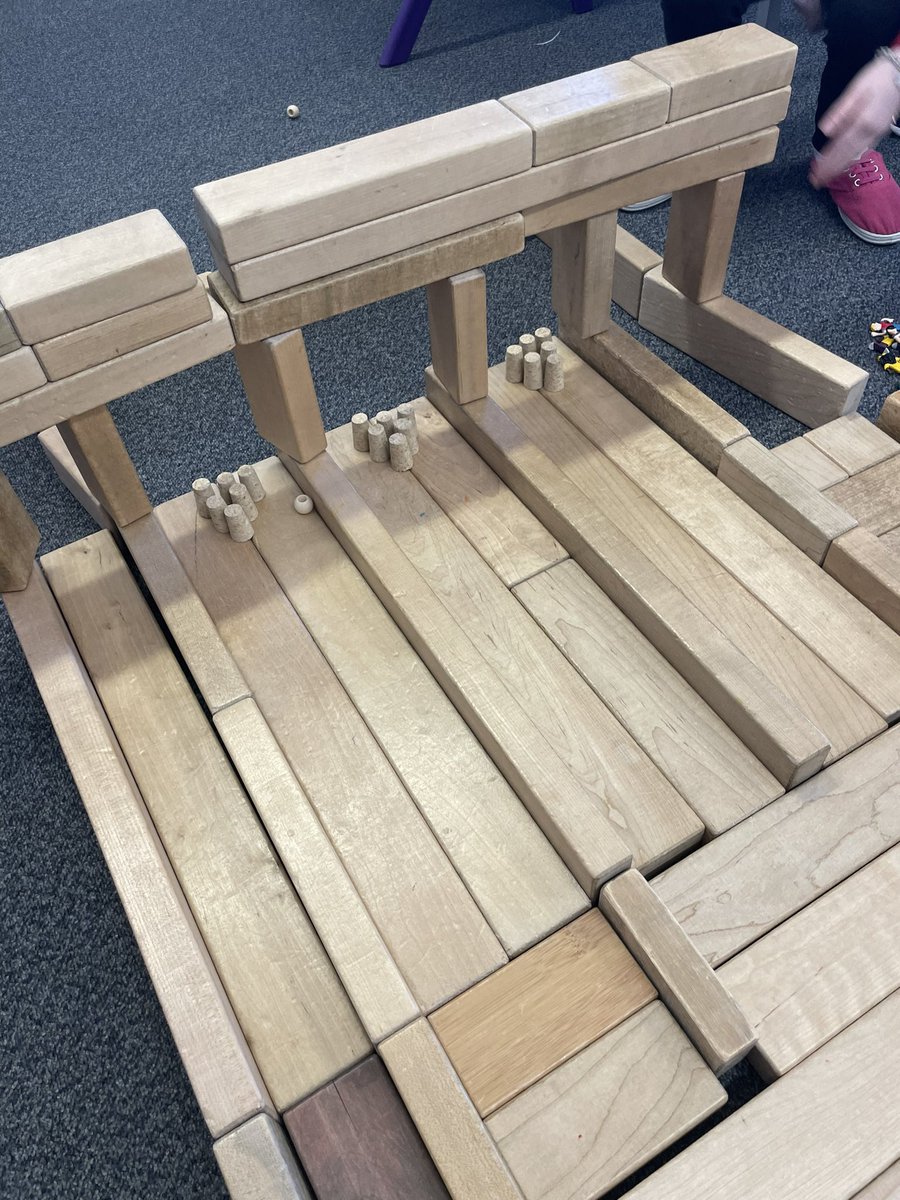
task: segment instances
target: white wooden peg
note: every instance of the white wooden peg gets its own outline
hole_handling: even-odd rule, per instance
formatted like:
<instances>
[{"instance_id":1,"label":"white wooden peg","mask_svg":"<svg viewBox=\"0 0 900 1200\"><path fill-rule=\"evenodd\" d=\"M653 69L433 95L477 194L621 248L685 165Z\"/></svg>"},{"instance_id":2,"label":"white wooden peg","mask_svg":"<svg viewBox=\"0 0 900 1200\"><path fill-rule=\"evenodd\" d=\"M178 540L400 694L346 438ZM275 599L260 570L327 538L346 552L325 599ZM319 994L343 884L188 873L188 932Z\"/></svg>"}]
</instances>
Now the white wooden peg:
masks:
<instances>
[{"instance_id":1,"label":"white wooden peg","mask_svg":"<svg viewBox=\"0 0 900 1200\"><path fill-rule=\"evenodd\" d=\"M353 444L355 451L362 453L369 453L369 437L368 433L369 419L365 413L358 413L351 417L351 425Z\"/></svg>"},{"instance_id":2,"label":"white wooden peg","mask_svg":"<svg viewBox=\"0 0 900 1200\"><path fill-rule=\"evenodd\" d=\"M264 499L266 494L263 486L255 469L249 465L241 465L237 472L237 480L246 487L252 500L257 503Z\"/></svg>"},{"instance_id":3,"label":"white wooden peg","mask_svg":"<svg viewBox=\"0 0 900 1200\"><path fill-rule=\"evenodd\" d=\"M230 536L235 542L245 542L253 539L253 527L243 508L238 504L228 504L224 510L224 514Z\"/></svg>"},{"instance_id":4,"label":"white wooden peg","mask_svg":"<svg viewBox=\"0 0 900 1200\"><path fill-rule=\"evenodd\" d=\"M195 500L199 516L205 519L210 519L210 514L207 509L206 504L207 499L214 495L215 490L213 485L209 479L201 477L192 482L192 490Z\"/></svg>"},{"instance_id":5,"label":"white wooden peg","mask_svg":"<svg viewBox=\"0 0 900 1200\"><path fill-rule=\"evenodd\" d=\"M393 470L400 472L410 470L412 466L413 454L407 437L402 433L397 432L391 435L389 442L390 463Z\"/></svg>"},{"instance_id":6,"label":"white wooden peg","mask_svg":"<svg viewBox=\"0 0 900 1200\"><path fill-rule=\"evenodd\" d=\"M386 428L379 420L373 420L368 427L368 436L370 455L373 462L387 462L389 458L388 437Z\"/></svg>"},{"instance_id":7,"label":"white wooden peg","mask_svg":"<svg viewBox=\"0 0 900 1200\"><path fill-rule=\"evenodd\" d=\"M524 369L523 363L524 357L524 351L522 346L517 344L507 347L505 363L507 381L515 383L523 383Z\"/></svg>"},{"instance_id":8,"label":"white wooden peg","mask_svg":"<svg viewBox=\"0 0 900 1200\"><path fill-rule=\"evenodd\" d=\"M534 390L540 390L542 385L542 367L540 355L534 352L525 353L524 360L524 387Z\"/></svg>"}]
</instances>

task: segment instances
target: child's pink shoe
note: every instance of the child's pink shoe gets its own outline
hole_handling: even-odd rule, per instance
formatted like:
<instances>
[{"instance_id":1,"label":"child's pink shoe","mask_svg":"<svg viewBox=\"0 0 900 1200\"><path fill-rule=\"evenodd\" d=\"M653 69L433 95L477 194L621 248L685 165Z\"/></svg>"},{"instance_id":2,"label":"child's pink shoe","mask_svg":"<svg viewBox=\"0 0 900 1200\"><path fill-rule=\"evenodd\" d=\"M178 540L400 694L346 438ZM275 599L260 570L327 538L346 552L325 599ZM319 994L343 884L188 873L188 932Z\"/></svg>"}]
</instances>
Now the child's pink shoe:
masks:
<instances>
[{"instance_id":1,"label":"child's pink shoe","mask_svg":"<svg viewBox=\"0 0 900 1200\"><path fill-rule=\"evenodd\" d=\"M875 244L887 244L900 242L900 187L887 168L881 155L870 149L844 172L833 180L828 189L837 206L841 218L856 236L867 242Z\"/></svg>"}]
</instances>

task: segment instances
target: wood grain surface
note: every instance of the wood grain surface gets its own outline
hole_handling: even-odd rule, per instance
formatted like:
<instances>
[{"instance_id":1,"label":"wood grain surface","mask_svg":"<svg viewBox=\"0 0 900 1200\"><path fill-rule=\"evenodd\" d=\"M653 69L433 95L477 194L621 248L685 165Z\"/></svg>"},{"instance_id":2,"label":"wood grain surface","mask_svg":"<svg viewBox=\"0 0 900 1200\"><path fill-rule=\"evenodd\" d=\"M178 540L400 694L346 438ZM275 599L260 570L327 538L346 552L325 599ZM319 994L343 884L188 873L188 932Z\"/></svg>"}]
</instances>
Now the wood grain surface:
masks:
<instances>
[{"instance_id":1,"label":"wood grain surface","mask_svg":"<svg viewBox=\"0 0 900 1200\"><path fill-rule=\"evenodd\" d=\"M253 1119L216 1142L213 1148L216 1159L232 1200L313 1200L312 1195L302 1175L290 1144L280 1123L264 1115Z\"/></svg>"}]
</instances>

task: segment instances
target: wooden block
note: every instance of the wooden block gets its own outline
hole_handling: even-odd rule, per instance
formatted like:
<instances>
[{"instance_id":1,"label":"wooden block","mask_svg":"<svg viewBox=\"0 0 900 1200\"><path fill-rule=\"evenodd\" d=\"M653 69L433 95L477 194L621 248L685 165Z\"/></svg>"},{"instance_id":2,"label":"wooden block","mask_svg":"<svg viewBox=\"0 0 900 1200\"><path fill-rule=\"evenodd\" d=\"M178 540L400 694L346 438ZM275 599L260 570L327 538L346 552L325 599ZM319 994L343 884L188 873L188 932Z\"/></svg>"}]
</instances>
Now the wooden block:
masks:
<instances>
[{"instance_id":1,"label":"wooden block","mask_svg":"<svg viewBox=\"0 0 900 1200\"><path fill-rule=\"evenodd\" d=\"M900 527L878 536L878 540L881 545L893 555L900 555Z\"/></svg>"},{"instance_id":2,"label":"wooden block","mask_svg":"<svg viewBox=\"0 0 900 1200\"><path fill-rule=\"evenodd\" d=\"M59 380L203 323L212 319L207 290L198 279L193 288L72 331L55 338L35 344L34 349L50 380Z\"/></svg>"},{"instance_id":3,"label":"wooden block","mask_svg":"<svg viewBox=\"0 0 900 1200\"><path fill-rule=\"evenodd\" d=\"M878 428L896 441L900 441L900 391L891 394L885 399L876 422Z\"/></svg>"},{"instance_id":4,"label":"wooden block","mask_svg":"<svg viewBox=\"0 0 900 1200\"><path fill-rule=\"evenodd\" d=\"M612 300L637 320L643 280L645 273L662 263L662 257L641 242L621 226L617 226L616 232L614 277L612 295ZM611 326L607 337L615 327Z\"/></svg>"},{"instance_id":5,"label":"wooden block","mask_svg":"<svg viewBox=\"0 0 900 1200\"><path fill-rule=\"evenodd\" d=\"M522 1195L427 1020L421 1019L382 1043L378 1050L453 1200L522 1200Z\"/></svg>"},{"instance_id":6,"label":"wooden block","mask_svg":"<svg viewBox=\"0 0 900 1200\"><path fill-rule=\"evenodd\" d=\"M396 1200L399 1196L417 1200L448 1200L448 1194L431 1159L383 1064L373 1056L284 1115L285 1124L319 1200Z\"/></svg>"},{"instance_id":7,"label":"wooden block","mask_svg":"<svg viewBox=\"0 0 900 1200\"><path fill-rule=\"evenodd\" d=\"M269 498L256 525L256 545L378 741L509 955L518 953L584 911L589 902L503 778L318 516L304 522L302 554L297 549L296 517L291 506L299 490L277 459L258 465Z\"/></svg>"},{"instance_id":8,"label":"wooden block","mask_svg":"<svg viewBox=\"0 0 900 1200\"><path fill-rule=\"evenodd\" d=\"M653 888L712 966L717 966L900 841L900 804L896 784L900 753L900 730L890 730L698 850L653 880Z\"/></svg>"},{"instance_id":9,"label":"wooden block","mask_svg":"<svg viewBox=\"0 0 900 1200\"><path fill-rule=\"evenodd\" d=\"M294 330L247 345L236 345L234 353L258 432L276 447L300 461L306 461L325 449L325 432L301 329Z\"/></svg>"},{"instance_id":10,"label":"wooden block","mask_svg":"<svg viewBox=\"0 0 900 1200\"><path fill-rule=\"evenodd\" d=\"M151 505L133 464L106 406L102 405L97 408L72 417L58 426L59 432L89 490L120 528L151 513Z\"/></svg>"},{"instance_id":11,"label":"wooden block","mask_svg":"<svg viewBox=\"0 0 900 1200\"><path fill-rule=\"evenodd\" d=\"M19 396L32 392L47 382L44 372L33 350L27 346L22 347L3 356L3 370L0 376L0 403L8 402Z\"/></svg>"},{"instance_id":12,"label":"wooden block","mask_svg":"<svg viewBox=\"0 0 900 1200\"><path fill-rule=\"evenodd\" d=\"M0 259L0 300L22 341L30 346L195 287L196 277L186 246L160 211L149 210Z\"/></svg>"},{"instance_id":13,"label":"wooden block","mask_svg":"<svg viewBox=\"0 0 900 1200\"><path fill-rule=\"evenodd\" d=\"M874 424L857 412L852 412L805 434L804 439L822 452L849 475L855 475L900 453L900 445Z\"/></svg>"},{"instance_id":14,"label":"wooden block","mask_svg":"<svg viewBox=\"0 0 900 1200\"><path fill-rule=\"evenodd\" d=\"M0 305L0 357L4 357L21 348L22 344L17 335L5 310Z\"/></svg>"},{"instance_id":15,"label":"wooden block","mask_svg":"<svg viewBox=\"0 0 900 1200\"><path fill-rule=\"evenodd\" d=\"M579 336L588 337L604 331L611 322L610 306L612 295L615 260L617 217L614 212L556 229L552 249L552 303L561 323L575 330Z\"/></svg>"},{"instance_id":16,"label":"wooden block","mask_svg":"<svg viewBox=\"0 0 900 1200\"><path fill-rule=\"evenodd\" d=\"M277 1108L292 1104L364 1056L369 1045L339 981L222 750L108 533L102 532L46 556L43 561L55 593L176 872Z\"/></svg>"},{"instance_id":17,"label":"wooden block","mask_svg":"<svg viewBox=\"0 0 900 1200\"><path fill-rule=\"evenodd\" d=\"M714 837L782 794L784 790L723 722L575 562L565 562L543 572L515 588L516 597L542 626L699 816Z\"/></svg>"},{"instance_id":18,"label":"wooden block","mask_svg":"<svg viewBox=\"0 0 900 1200\"><path fill-rule=\"evenodd\" d=\"M744 172L735 174L674 192L671 204L662 270L663 276L687 298L697 303L702 303L720 296L723 290L744 182Z\"/></svg>"},{"instance_id":19,"label":"wooden block","mask_svg":"<svg viewBox=\"0 0 900 1200\"><path fill-rule=\"evenodd\" d=\"M590 1200L601 1195L726 1103L727 1095L661 1003L655 1000L539 1081L487 1120L487 1125L528 1200Z\"/></svg>"},{"instance_id":20,"label":"wooden block","mask_svg":"<svg viewBox=\"0 0 900 1200\"><path fill-rule=\"evenodd\" d=\"M665 46L633 56L632 62L641 66L668 84L672 90L668 121L673 122L720 105L770 91L790 84L797 53L796 45L757 25L746 24L687 41Z\"/></svg>"},{"instance_id":21,"label":"wooden block","mask_svg":"<svg viewBox=\"0 0 900 1200\"><path fill-rule=\"evenodd\" d=\"M275 1111L202 938L101 705L41 570L36 569L26 590L3 595L6 607L65 755L204 1118L214 1138L257 1113Z\"/></svg>"},{"instance_id":22,"label":"wooden block","mask_svg":"<svg viewBox=\"0 0 900 1200\"><path fill-rule=\"evenodd\" d=\"M329 449L349 480L484 659L522 704L538 731L554 749L567 774L574 777L594 799L594 805L629 848L637 865L649 870L671 860L703 834L701 823L665 778L629 739L615 718L495 576L441 510L412 478L403 482L388 478L372 464L353 456L345 428L329 434Z\"/></svg>"},{"instance_id":23,"label":"wooden block","mask_svg":"<svg viewBox=\"0 0 900 1200\"><path fill-rule=\"evenodd\" d=\"M264 1115L260 1115L215 1142L213 1148L218 1165L226 1184L231 1200L312 1200L312 1195L303 1176L281 1124Z\"/></svg>"},{"instance_id":24,"label":"wooden block","mask_svg":"<svg viewBox=\"0 0 900 1200\"><path fill-rule=\"evenodd\" d=\"M53 426L37 435L41 447L61 482L100 528L115 529L115 524L88 487L57 427Z\"/></svg>"},{"instance_id":25,"label":"wooden block","mask_svg":"<svg viewBox=\"0 0 900 1200\"><path fill-rule=\"evenodd\" d=\"M509 588L569 557L564 549L425 398L415 401L420 448L412 466L414 475Z\"/></svg>"},{"instance_id":26,"label":"wooden block","mask_svg":"<svg viewBox=\"0 0 900 1200\"><path fill-rule=\"evenodd\" d=\"M726 448L720 463L717 477L815 562L821 564L834 540L857 526L855 519L830 500L754 438L747 437Z\"/></svg>"},{"instance_id":27,"label":"wooden block","mask_svg":"<svg viewBox=\"0 0 900 1200\"><path fill-rule=\"evenodd\" d=\"M900 1040L894 1036L900 1017L900 995L895 993L816 1054L751 1101L632 1190L630 1200L666 1200L686 1194L697 1200L731 1195L746 1200L769 1200L776 1196L790 1196L792 1200L843 1200L867 1183L896 1158L900 1142Z\"/></svg>"},{"instance_id":28,"label":"wooden block","mask_svg":"<svg viewBox=\"0 0 900 1200\"><path fill-rule=\"evenodd\" d=\"M529 127L495 99L195 187L193 192L200 219L212 241L230 263L235 263L525 171L532 165L532 135Z\"/></svg>"},{"instance_id":29,"label":"wooden block","mask_svg":"<svg viewBox=\"0 0 900 1200\"><path fill-rule=\"evenodd\" d=\"M619 62L502 97L500 101L533 130L535 166L563 158L664 125L668 118L670 95L669 87L653 75L631 63Z\"/></svg>"},{"instance_id":30,"label":"wooden block","mask_svg":"<svg viewBox=\"0 0 900 1200\"><path fill-rule=\"evenodd\" d=\"M840 482L848 477L847 473L804 437L798 437L772 449L772 453L788 465L795 473L821 491L835 483Z\"/></svg>"},{"instance_id":31,"label":"wooden block","mask_svg":"<svg viewBox=\"0 0 900 1200\"><path fill-rule=\"evenodd\" d=\"M430 1022L481 1116L490 1114L655 998L656 990L600 913L593 909L431 1015Z\"/></svg>"},{"instance_id":32,"label":"wooden block","mask_svg":"<svg viewBox=\"0 0 900 1200\"><path fill-rule=\"evenodd\" d=\"M481 913L315 643L259 554L220 536L207 522L197 522L193 498L189 494L161 506L155 511L170 542L252 690L253 696L302 789L306 793L417 1003L427 1012L503 963L506 957ZM300 538L305 521L292 512Z\"/></svg>"},{"instance_id":33,"label":"wooden block","mask_svg":"<svg viewBox=\"0 0 900 1200\"><path fill-rule=\"evenodd\" d=\"M639 872L630 869L601 889L599 907L658 991L661 998L711 1069L718 1075L746 1056L757 1039L745 1014L665 905Z\"/></svg>"},{"instance_id":34,"label":"wooden block","mask_svg":"<svg viewBox=\"0 0 900 1200\"><path fill-rule=\"evenodd\" d=\"M900 633L900 557L867 529L857 527L833 542L824 562L825 570L893 630Z\"/></svg>"},{"instance_id":35,"label":"wooden block","mask_svg":"<svg viewBox=\"0 0 900 1200\"><path fill-rule=\"evenodd\" d=\"M852 1200L895 1200L900 1193L900 1159L884 1172L854 1196Z\"/></svg>"},{"instance_id":36,"label":"wooden block","mask_svg":"<svg viewBox=\"0 0 900 1200\"><path fill-rule=\"evenodd\" d=\"M476 269L427 285L429 330L433 368L457 403L468 403L487 394L488 355L487 350L487 309L485 276L482 270Z\"/></svg>"},{"instance_id":37,"label":"wooden block","mask_svg":"<svg viewBox=\"0 0 900 1200\"><path fill-rule=\"evenodd\" d=\"M27 586L33 570L35 554L41 538L40 532L16 494L6 476L0 471L0 593L23 591Z\"/></svg>"},{"instance_id":38,"label":"wooden block","mask_svg":"<svg viewBox=\"0 0 900 1200\"><path fill-rule=\"evenodd\" d=\"M225 352L233 347L234 339L228 317L217 304L213 304L213 318L209 321L65 379L47 384L23 396L0 405L0 445L6 445L137 390Z\"/></svg>"},{"instance_id":39,"label":"wooden block","mask_svg":"<svg viewBox=\"0 0 900 1200\"><path fill-rule=\"evenodd\" d=\"M877 535L887 532L900 525L900 459L891 458L827 489L825 496L848 511L861 525Z\"/></svg>"}]
</instances>

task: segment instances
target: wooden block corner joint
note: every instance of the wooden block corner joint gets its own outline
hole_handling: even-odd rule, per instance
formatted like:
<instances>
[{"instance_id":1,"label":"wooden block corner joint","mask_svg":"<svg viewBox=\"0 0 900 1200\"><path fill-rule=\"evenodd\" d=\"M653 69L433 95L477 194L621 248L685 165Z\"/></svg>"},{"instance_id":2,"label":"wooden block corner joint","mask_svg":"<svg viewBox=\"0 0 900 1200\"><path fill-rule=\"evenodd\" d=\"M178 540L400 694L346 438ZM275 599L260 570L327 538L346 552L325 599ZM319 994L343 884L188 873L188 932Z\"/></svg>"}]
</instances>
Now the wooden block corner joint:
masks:
<instances>
[{"instance_id":1,"label":"wooden block corner joint","mask_svg":"<svg viewBox=\"0 0 900 1200\"><path fill-rule=\"evenodd\" d=\"M301 329L295 329L253 343L235 345L234 353L258 432L279 450L301 463L308 461L326 449L325 432Z\"/></svg>"},{"instance_id":2,"label":"wooden block corner joint","mask_svg":"<svg viewBox=\"0 0 900 1200\"><path fill-rule=\"evenodd\" d=\"M40 532L19 499L6 476L0 471L0 593L25 590L33 571L35 554L40 541Z\"/></svg>"},{"instance_id":3,"label":"wooden block corner joint","mask_svg":"<svg viewBox=\"0 0 900 1200\"><path fill-rule=\"evenodd\" d=\"M473 269L427 285L426 289L433 369L450 394L458 403L463 404L486 397L488 389L487 309L485 273L480 269Z\"/></svg>"}]
</instances>

